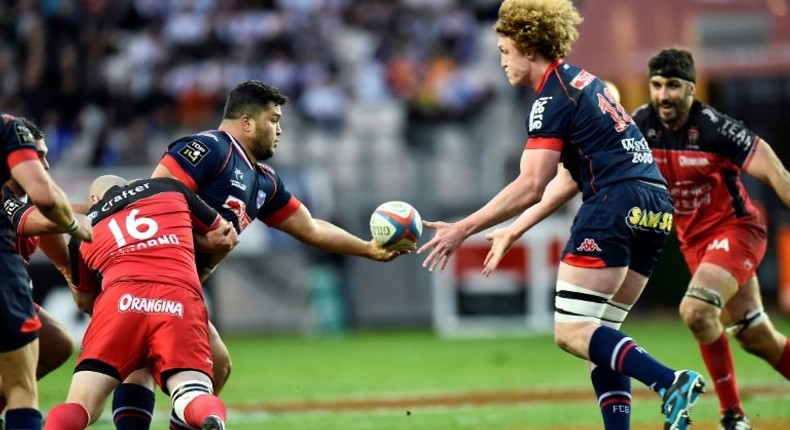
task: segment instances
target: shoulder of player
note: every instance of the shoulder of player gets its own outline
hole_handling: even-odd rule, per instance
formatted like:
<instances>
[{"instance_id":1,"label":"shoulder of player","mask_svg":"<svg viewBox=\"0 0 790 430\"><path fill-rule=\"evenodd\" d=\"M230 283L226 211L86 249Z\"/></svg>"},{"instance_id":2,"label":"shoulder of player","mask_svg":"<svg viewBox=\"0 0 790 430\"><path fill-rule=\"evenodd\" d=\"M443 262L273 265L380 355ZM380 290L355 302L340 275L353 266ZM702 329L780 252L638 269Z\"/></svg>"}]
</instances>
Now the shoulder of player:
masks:
<instances>
[{"instance_id":1,"label":"shoulder of player","mask_svg":"<svg viewBox=\"0 0 790 430\"><path fill-rule=\"evenodd\" d=\"M278 176L278 175L275 169L269 165L261 162L257 162L256 164L259 170L262 172L274 177Z\"/></svg>"},{"instance_id":2,"label":"shoulder of player","mask_svg":"<svg viewBox=\"0 0 790 430\"><path fill-rule=\"evenodd\" d=\"M690 121L691 125L696 126L702 130L729 138L733 134L733 130L740 130L746 127L743 122L720 112L713 107L705 103L696 100L690 114Z\"/></svg>"},{"instance_id":3,"label":"shoulder of player","mask_svg":"<svg viewBox=\"0 0 790 430\"><path fill-rule=\"evenodd\" d=\"M636 123L640 123L645 122L651 115L653 111L652 107L649 103L645 103L633 110L632 117Z\"/></svg>"}]
</instances>

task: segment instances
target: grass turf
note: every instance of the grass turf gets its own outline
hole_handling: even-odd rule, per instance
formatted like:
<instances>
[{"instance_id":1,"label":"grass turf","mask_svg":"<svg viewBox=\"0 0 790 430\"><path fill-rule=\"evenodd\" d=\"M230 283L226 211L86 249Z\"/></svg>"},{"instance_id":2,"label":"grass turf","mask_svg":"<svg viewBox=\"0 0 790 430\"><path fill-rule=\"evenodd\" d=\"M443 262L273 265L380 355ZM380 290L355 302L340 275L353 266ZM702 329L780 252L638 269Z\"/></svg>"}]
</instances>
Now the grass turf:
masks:
<instances>
[{"instance_id":1,"label":"grass turf","mask_svg":"<svg viewBox=\"0 0 790 430\"><path fill-rule=\"evenodd\" d=\"M233 373L221 396L230 407L229 428L237 430L257 429L388 430L452 429L464 430L589 429L601 427L599 413L590 387L585 363L557 349L549 335L524 338L475 339L442 339L428 331L357 333L327 337L231 336L225 338L234 362ZM790 428L790 384L762 361L746 354L733 342L739 383L744 390L744 404L758 428ZM691 334L676 320L630 320L623 329L659 360L675 368L694 368L706 374ZM471 401L445 405L435 400L475 393L491 396L502 392L527 393L556 389L563 393L580 392L561 403L554 399L478 404ZM659 399L635 381L634 386L638 391L633 403L635 428L660 428ZM40 382L41 404L44 411L65 398L73 361ZM693 430L714 429L718 413L717 403L709 383L709 393L703 397L693 414L698 421ZM170 400L159 394L153 428L164 428ZM364 406L345 410L320 410L336 402L356 402ZM93 428L100 430L112 429L109 410ZM775 323L783 333L790 333L790 319L775 318ZM374 400L388 401L387 407L376 407ZM420 406L421 400L434 400L429 407ZM413 401L398 404L405 398Z\"/></svg>"}]
</instances>

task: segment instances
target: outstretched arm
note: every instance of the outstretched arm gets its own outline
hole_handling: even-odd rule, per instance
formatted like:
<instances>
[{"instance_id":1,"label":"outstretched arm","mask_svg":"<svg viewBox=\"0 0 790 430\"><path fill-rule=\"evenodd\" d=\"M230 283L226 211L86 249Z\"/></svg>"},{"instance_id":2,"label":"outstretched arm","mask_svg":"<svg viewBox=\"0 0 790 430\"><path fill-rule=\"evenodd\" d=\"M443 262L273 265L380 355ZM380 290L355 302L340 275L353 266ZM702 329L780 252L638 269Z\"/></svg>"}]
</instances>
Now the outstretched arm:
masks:
<instances>
[{"instance_id":1,"label":"outstretched arm","mask_svg":"<svg viewBox=\"0 0 790 430\"><path fill-rule=\"evenodd\" d=\"M530 229L564 205L579 192L578 186L565 168L559 168L557 175L547 186L542 201L528 209L510 226L495 231L486 235L486 239L492 242L491 249L485 259L483 274L488 277L496 268L503 258L510 250L514 242Z\"/></svg>"},{"instance_id":2,"label":"outstretched arm","mask_svg":"<svg viewBox=\"0 0 790 430\"><path fill-rule=\"evenodd\" d=\"M418 254L432 249L422 265L432 271L438 266L443 270L451 256L469 236L511 218L538 203L542 198L547 185L556 175L561 152L549 149L527 149L522 152L519 176L509 184L482 208L462 220L452 224L441 222L424 222L424 226L436 229L436 235L418 250Z\"/></svg>"},{"instance_id":3,"label":"outstretched arm","mask_svg":"<svg viewBox=\"0 0 790 430\"><path fill-rule=\"evenodd\" d=\"M325 251L338 254L359 256L378 261L389 261L400 255L411 252L411 249L396 251L390 251L380 247L374 240L366 241L329 222L314 218L305 206L301 205L295 213L274 227L305 243Z\"/></svg>"}]
</instances>

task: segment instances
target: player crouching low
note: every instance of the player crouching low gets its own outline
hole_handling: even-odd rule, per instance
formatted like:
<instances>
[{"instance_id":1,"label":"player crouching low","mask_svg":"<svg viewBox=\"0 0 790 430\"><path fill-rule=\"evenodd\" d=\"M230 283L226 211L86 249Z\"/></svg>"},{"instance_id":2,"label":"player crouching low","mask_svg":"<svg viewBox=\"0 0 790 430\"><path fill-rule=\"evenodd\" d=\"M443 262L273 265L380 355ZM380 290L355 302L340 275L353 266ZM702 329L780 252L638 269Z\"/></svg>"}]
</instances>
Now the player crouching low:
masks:
<instances>
[{"instance_id":1,"label":"player crouching low","mask_svg":"<svg viewBox=\"0 0 790 430\"><path fill-rule=\"evenodd\" d=\"M86 332L66 401L50 410L44 430L81 430L98 419L111 392L133 371L148 367L164 393L171 395L173 409L178 418L190 426L206 430L225 430L226 406L213 393L207 313L194 263L195 255L193 233L205 235L206 253L222 253L239 243L235 228L184 185L173 179L148 179L129 182L116 176L101 176L91 185L90 198L93 204L88 216L93 222L94 242L80 245L74 272L75 297L81 309L92 309L92 318ZM101 277L100 286L95 274Z\"/></svg>"}]
</instances>

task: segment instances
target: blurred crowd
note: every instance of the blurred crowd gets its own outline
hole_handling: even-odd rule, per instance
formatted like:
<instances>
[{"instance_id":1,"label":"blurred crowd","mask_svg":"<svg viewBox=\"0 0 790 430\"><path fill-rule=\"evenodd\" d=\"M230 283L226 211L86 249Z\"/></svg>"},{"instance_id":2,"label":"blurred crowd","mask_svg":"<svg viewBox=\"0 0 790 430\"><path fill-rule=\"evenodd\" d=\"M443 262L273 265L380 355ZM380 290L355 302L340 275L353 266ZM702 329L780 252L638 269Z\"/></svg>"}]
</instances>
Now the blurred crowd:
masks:
<instances>
[{"instance_id":1,"label":"blurred crowd","mask_svg":"<svg viewBox=\"0 0 790 430\"><path fill-rule=\"evenodd\" d=\"M347 113L351 104L393 102L402 106L411 129L425 123L464 122L488 100L491 90L471 73L481 54L480 33L494 17L500 1L488 0L19 0L0 4L0 105L3 111L30 117L40 123L46 132L52 161L64 158L69 166L106 167L121 165L153 165L163 152L165 144L178 135L215 127L220 120L226 90L245 79L260 79L274 84L291 98L287 111L301 123L330 135L340 133L347 125ZM408 129L403 142L409 143Z\"/></svg>"}]
</instances>

